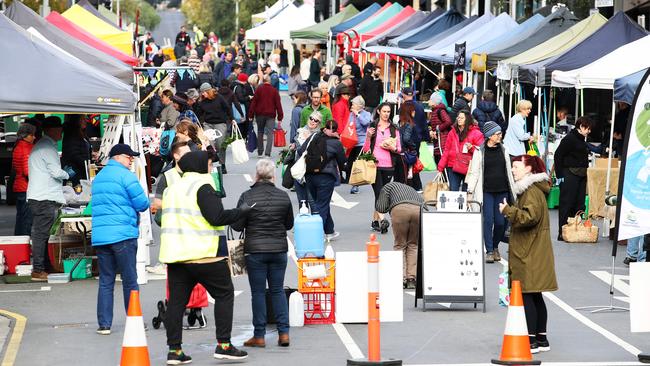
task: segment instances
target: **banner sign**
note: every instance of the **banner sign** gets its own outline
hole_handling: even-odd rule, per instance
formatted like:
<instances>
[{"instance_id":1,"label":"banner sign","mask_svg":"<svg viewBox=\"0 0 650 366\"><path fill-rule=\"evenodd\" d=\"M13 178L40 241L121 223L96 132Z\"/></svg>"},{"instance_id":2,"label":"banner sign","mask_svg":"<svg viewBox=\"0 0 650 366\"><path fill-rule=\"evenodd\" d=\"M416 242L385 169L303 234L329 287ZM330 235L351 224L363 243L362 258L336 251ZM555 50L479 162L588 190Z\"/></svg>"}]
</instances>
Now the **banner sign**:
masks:
<instances>
[{"instance_id":1,"label":"banner sign","mask_svg":"<svg viewBox=\"0 0 650 366\"><path fill-rule=\"evenodd\" d=\"M466 59L466 42L461 43L455 44L454 61L454 71L462 71L465 69Z\"/></svg>"},{"instance_id":2,"label":"banner sign","mask_svg":"<svg viewBox=\"0 0 650 366\"><path fill-rule=\"evenodd\" d=\"M617 210L618 240L628 239L650 233L650 79L650 70L644 76L636 92L629 121L627 127L625 152L626 158L622 163L621 169L624 173L620 175L618 197L619 206Z\"/></svg>"}]
</instances>

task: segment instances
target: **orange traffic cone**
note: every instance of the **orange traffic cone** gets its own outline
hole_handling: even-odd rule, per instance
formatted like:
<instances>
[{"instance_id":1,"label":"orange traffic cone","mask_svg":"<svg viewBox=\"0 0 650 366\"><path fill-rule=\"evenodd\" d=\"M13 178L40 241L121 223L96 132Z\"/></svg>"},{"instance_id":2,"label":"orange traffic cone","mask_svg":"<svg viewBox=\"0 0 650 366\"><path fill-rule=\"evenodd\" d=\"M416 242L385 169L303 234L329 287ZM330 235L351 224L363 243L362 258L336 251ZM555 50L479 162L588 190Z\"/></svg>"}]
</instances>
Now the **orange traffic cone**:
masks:
<instances>
[{"instance_id":1,"label":"orange traffic cone","mask_svg":"<svg viewBox=\"0 0 650 366\"><path fill-rule=\"evenodd\" d=\"M150 362L145 332L144 323L142 315L139 295L139 291L131 290L125 328L123 342L120 366L149 366Z\"/></svg>"},{"instance_id":2,"label":"orange traffic cone","mask_svg":"<svg viewBox=\"0 0 650 366\"><path fill-rule=\"evenodd\" d=\"M532 355L530 349L530 345L522 294L520 281L514 279L511 285L510 304L508 310L505 331L500 359L493 359L491 363L502 365L539 365L542 361L536 361L532 359Z\"/></svg>"}]
</instances>

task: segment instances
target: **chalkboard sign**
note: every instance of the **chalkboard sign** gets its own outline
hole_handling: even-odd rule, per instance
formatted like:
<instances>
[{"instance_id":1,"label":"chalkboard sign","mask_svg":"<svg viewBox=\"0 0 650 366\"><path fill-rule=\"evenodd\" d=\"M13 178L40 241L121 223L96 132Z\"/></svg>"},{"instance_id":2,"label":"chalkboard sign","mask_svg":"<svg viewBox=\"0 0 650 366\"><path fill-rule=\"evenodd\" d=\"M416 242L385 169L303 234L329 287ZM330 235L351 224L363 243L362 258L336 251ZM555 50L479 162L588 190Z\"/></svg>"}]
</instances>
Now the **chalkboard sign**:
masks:
<instances>
[{"instance_id":1,"label":"chalkboard sign","mask_svg":"<svg viewBox=\"0 0 650 366\"><path fill-rule=\"evenodd\" d=\"M421 236L418 263L418 277L416 295L416 306L418 298L422 298L424 311L427 303L475 303L483 303L483 309L485 313L485 296L484 255L482 229L482 215L480 211L446 212L436 210L434 206L425 203L422 207L421 214ZM479 207L476 203L473 207Z\"/></svg>"}]
</instances>

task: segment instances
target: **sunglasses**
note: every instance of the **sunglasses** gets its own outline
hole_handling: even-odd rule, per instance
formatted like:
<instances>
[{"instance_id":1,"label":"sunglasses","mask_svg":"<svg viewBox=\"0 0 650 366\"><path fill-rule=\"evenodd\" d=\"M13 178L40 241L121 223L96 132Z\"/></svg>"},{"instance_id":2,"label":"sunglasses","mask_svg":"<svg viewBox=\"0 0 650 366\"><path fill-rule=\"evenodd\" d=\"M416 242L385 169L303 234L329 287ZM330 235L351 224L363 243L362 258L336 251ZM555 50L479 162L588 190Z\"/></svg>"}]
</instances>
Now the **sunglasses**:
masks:
<instances>
[{"instance_id":1,"label":"sunglasses","mask_svg":"<svg viewBox=\"0 0 650 366\"><path fill-rule=\"evenodd\" d=\"M309 119L310 121L319 123L322 122L318 119L311 117L309 117Z\"/></svg>"}]
</instances>

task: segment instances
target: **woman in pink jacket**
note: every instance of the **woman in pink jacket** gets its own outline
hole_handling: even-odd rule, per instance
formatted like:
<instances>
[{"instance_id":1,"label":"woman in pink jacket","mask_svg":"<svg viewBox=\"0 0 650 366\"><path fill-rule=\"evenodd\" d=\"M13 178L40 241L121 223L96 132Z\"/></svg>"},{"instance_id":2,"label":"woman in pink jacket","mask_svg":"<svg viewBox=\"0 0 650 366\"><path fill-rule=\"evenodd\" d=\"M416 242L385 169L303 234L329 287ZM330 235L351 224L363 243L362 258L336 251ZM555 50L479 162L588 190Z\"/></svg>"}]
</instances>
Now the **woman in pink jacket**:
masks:
<instances>
[{"instance_id":1,"label":"woman in pink jacket","mask_svg":"<svg viewBox=\"0 0 650 366\"><path fill-rule=\"evenodd\" d=\"M484 138L479 128L475 123L470 113L464 110L459 112L454 125L447 136L442 157L438 165L438 170L441 174L445 168L449 181L449 186L450 190L455 191L461 190L461 182L462 184L462 190L466 191L466 186L464 183L465 176L469 165L465 166L465 173L462 173L462 167L460 163L456 165L456 171L453 170L457 159L460 155L466 155L471 157L475 149L479 147L483 142Z\"/></svg>"},{"instance_id":2,"label":"woman in pink jacket","mask_svg":"<svg viewBox=\"0 0 650 366\"><path fill-rule=\"evenodd\" d=\"M388 103L382 103L377 108L378 120L372 123L368 128L365 142L362 151L371 151L377 162L377 170L375 183L372 186L376 203L382 188L392 180L394 174L396 161L401 151L401 147L399 130L392 123L392 106ZM375 231L379 231L383 234L388 231L389 223L380 212L374 210L371 227Z\"/></svg>"}]
</instances>

